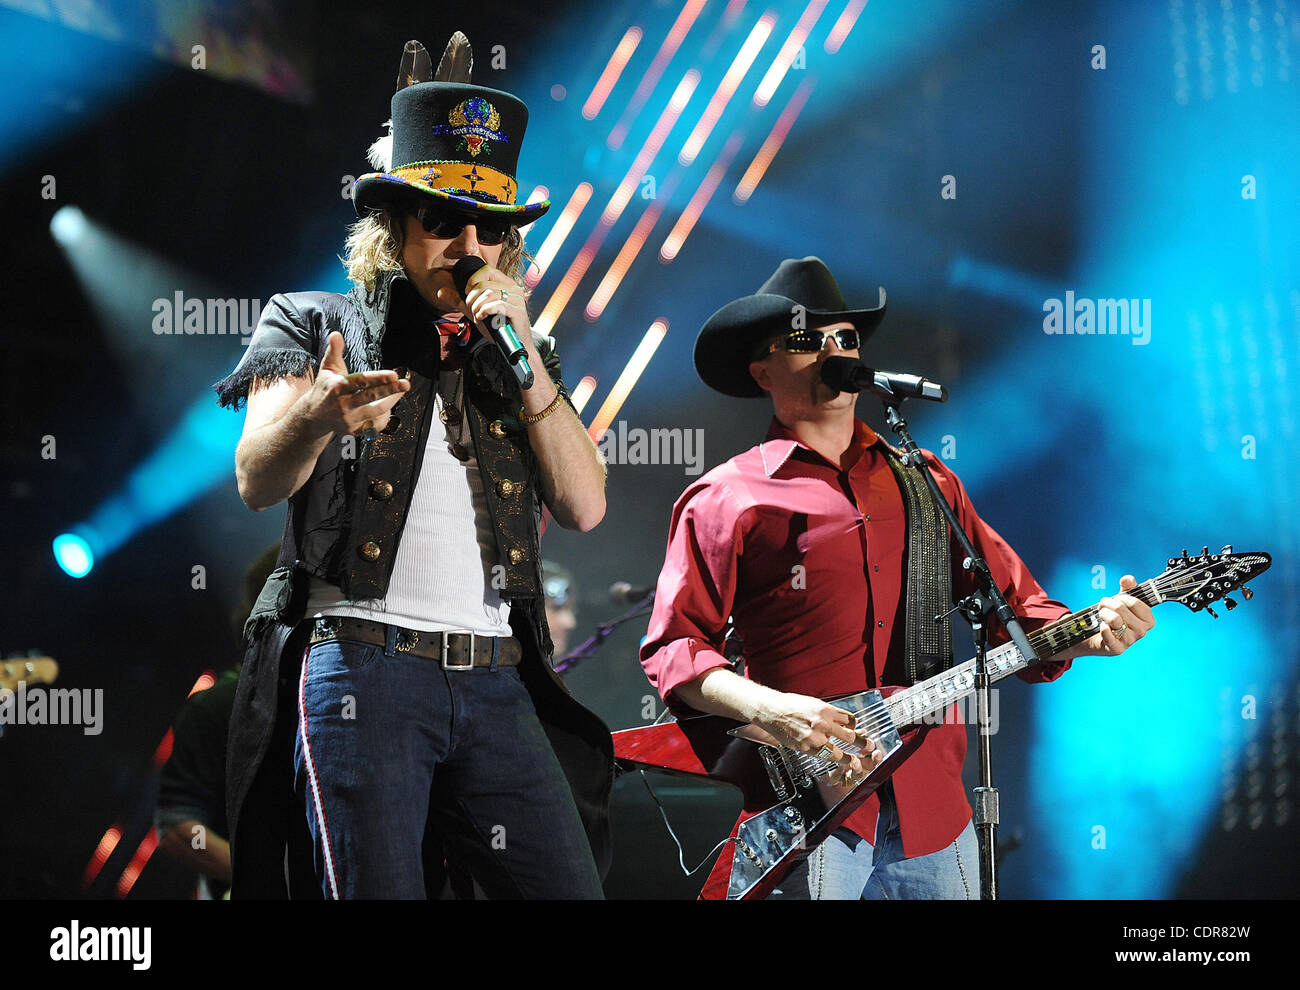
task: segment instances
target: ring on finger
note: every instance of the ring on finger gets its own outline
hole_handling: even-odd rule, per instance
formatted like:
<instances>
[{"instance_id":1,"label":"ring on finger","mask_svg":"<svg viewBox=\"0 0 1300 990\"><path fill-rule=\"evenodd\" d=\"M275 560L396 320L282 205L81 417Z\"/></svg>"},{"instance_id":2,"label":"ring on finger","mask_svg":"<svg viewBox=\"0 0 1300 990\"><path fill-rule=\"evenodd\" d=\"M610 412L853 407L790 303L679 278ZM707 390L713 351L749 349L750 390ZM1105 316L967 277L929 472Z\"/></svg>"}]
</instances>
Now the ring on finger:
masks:
<instances>
[{"instance_id":1,"label":"ring on finger","mask_svg":"<svg viewBox=\"0 0 1300 990\"><path fill-rule=\"evenodd\" d=\"M828 745L824 745L814 754L818 759L832 761L835 759L834 750Z\"/></svg>"},{"instance_id":2,"label":"ring on finger","mask_svg":"<svg viewBox=\"0 0 1300 990\"><path fill-rule=\"evenodd\" d=\"M1120 626L1120 628L1114 631L1114 635L1118 638L1122 639L1126 633L1127 627L1126 622Z\"/></svg>"}]
</instances>

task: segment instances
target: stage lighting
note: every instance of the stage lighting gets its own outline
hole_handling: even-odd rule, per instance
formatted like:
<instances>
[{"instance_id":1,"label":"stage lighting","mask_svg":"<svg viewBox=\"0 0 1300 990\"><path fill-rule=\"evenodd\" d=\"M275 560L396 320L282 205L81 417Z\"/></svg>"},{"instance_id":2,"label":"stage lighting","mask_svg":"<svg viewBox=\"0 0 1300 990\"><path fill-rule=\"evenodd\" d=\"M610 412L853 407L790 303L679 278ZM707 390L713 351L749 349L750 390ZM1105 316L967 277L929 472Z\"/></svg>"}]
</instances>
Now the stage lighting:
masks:
<instances>
[{"instance_id":1,"label":"stage lighting","mask_svg":"<svg viewBox=\"0 0 1300 990\"><path fill-rule=\"evenodd\" d=\"M94 566L94 555L88 542L81 536L74 533L63 533L53 540L53 551L58 564L70 577L79 578L86 576Z\"/></svg>"},{"instance_id":2,"label":"stage lighting","mask_svg":"<svg viewBox=\"0 0 1300 990\"><path fill-rule=\"evenodd\" d=\"M63 206L55 212L50 221L50 229L52 235L59 244L66 246L72 245L83 237L88 227L87 218L81 209L75 206Z\"/></svg>"}]
</instances>

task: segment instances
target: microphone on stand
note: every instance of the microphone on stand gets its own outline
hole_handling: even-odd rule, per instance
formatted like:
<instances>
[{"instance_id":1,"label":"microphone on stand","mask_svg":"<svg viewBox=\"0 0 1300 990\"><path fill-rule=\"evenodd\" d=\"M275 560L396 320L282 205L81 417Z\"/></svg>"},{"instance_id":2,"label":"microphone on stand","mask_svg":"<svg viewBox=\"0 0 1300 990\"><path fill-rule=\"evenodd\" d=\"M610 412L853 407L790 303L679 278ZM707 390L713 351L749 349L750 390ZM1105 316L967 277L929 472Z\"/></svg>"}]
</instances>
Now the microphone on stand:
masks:
<instances>
[{"instance_id":1,"label":"microphone on stand","mask_svg":"<svg viewBox=\"0 0 1300 990\"><path fill-rule=\"evenodd\" d=\"M532 388L534 375L527 359L527 352L508 319L502 315L490 317L489 323L493 338L514 374L522 390ZM452 271L452 278L458 293L464 298L476 273L486 267L486 261L476 256L466 256L457 261Z\"/></svg>"},{"instance_id":2,"label":"microphone on stand","mask_svg":"<svg viewBox=\"0 0 1300 990\"><path fill-rule=\"evenodd\" d=\"M838 391L855 393L865 390L887 401L895 401L907 398L919 398L940 402L947 402L948 394L945 386L916 375L895 373L871 368L854 358L836 356L827 358L822 365L821 378L824 383Z\"/></svg>"},{"instance_id":3,"label":"microphone on stand","mask_svg":"<svg viewBox=\"0 0 1300 990\"><path fill-rule=\"evenodd\" d=\"M617 604L635 604L653 598L656 590L654 586L634 586L627 582L621 581L611 585L609 591L611 601Z\"/></svg>"}]
</instances>

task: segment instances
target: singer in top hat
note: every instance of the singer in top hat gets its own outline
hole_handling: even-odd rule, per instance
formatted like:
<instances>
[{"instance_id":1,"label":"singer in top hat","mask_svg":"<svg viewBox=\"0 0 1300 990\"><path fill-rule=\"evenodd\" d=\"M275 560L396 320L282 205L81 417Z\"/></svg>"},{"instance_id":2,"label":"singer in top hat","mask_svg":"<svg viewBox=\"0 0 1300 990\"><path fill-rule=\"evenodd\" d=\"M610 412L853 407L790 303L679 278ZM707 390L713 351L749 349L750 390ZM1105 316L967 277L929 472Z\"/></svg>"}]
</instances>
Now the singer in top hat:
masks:
<instances>
[{"instance_id":1,"label":"singer in top hat","mask_svg":"<svg viewBox=\"0 0 1300 990\"><path fill-rule=\"evenodd\" d=\"M706 474L684 492L673 509L667 553L641 658L648 677L669 704L755 723L778 743L838 763L842 783L857 781L884 757L877 741L858 734L850 714L821 700L887 685L908 685L952 666L951 639L933 635L933 618L974 589L942 517L910 464L854 414L858 395L825 384L821 368L831 355L856 357L885 314L884 291L876 307L850 311L826 265L813 257L785 260L758 292L727 304L706 321L695 346L695 365L704 383L730 397L770 397L774 414L764 441ZM907 761L791 873L772 896L801 899L975 898L979 896L979 857L961 775L967 728L955 722L931 727ZM1070 611L1048 597L1009 545L978 517L958 477L930 452L923 452L942 490L1029 632ZM1155 624L1148 606L1124 593L1101 599L1102 630L1080 649L1020 673L1025 680L1053 680L1068 670L1072 654L1121 654ZM733 672L721 649L728 615L744 643L745 676ZM871 755L860 757L840 748L849 742ZM998 625L992 642L1007 638ZM1122 590L1137 583L1125 575Z\"/></svg>"},{"instance_id":2,"label":"singer in top hat","mask_svg":"<svg viewBox=\"0 0 1300 990\"><path fill-rule=\"evenodd\" d=\"M586 531L601 522L605 509L603 464L568 400L552 342L531 332L522 283L523 227L546 212L550 203L519 203L516 171L528 110L511 94L470 84L470 45L457 32L435 72L422 45L407 43L392 104L391 134L370 149L373 172L356 180L353 197L359 218L346 243L351 293L299 292L272 297L240 365L215 387L222 405L248 407L235 462L240 494L257 511L288 500L288 520L278 563L245 627L247 650L231 731L228 782L234 897L421 898L437 894L445 855L495 898L597 898L608 861L612 748L607 727L573 698L552 671L542 589L539 522L544 504L561 526Z\"/></svg>"}]
</instances>

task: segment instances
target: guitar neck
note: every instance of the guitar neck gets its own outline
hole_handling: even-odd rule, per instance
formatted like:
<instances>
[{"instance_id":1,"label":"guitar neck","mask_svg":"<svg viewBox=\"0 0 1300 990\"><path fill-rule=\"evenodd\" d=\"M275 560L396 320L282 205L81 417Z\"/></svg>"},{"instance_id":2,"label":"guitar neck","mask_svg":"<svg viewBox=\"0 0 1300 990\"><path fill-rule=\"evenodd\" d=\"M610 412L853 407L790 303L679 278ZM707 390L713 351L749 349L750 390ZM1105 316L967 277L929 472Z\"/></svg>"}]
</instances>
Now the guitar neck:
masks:
<instances>
[{"instance_id":1,"label":"guitar neck","mask_svg":"<svg viewBox=\"0 0 1300 990\"><path fill-rule=\"evenodd\" d=\"M896 693L886 700L886 708L895 725L902 726L929 722L955 702L975 692L975 659L973 658L942 673ZM1028 635L1031 646L1041 659L1050 659L1085 641L1098 632L1101 624L1097 605L1093 605L1048 624ZM985 662L991 684L1030 666L1012 642L987 651ZM1164 600L1153 580L1145 582L1128 593L1151 607Z\"/></svg>"}]
</instances>

